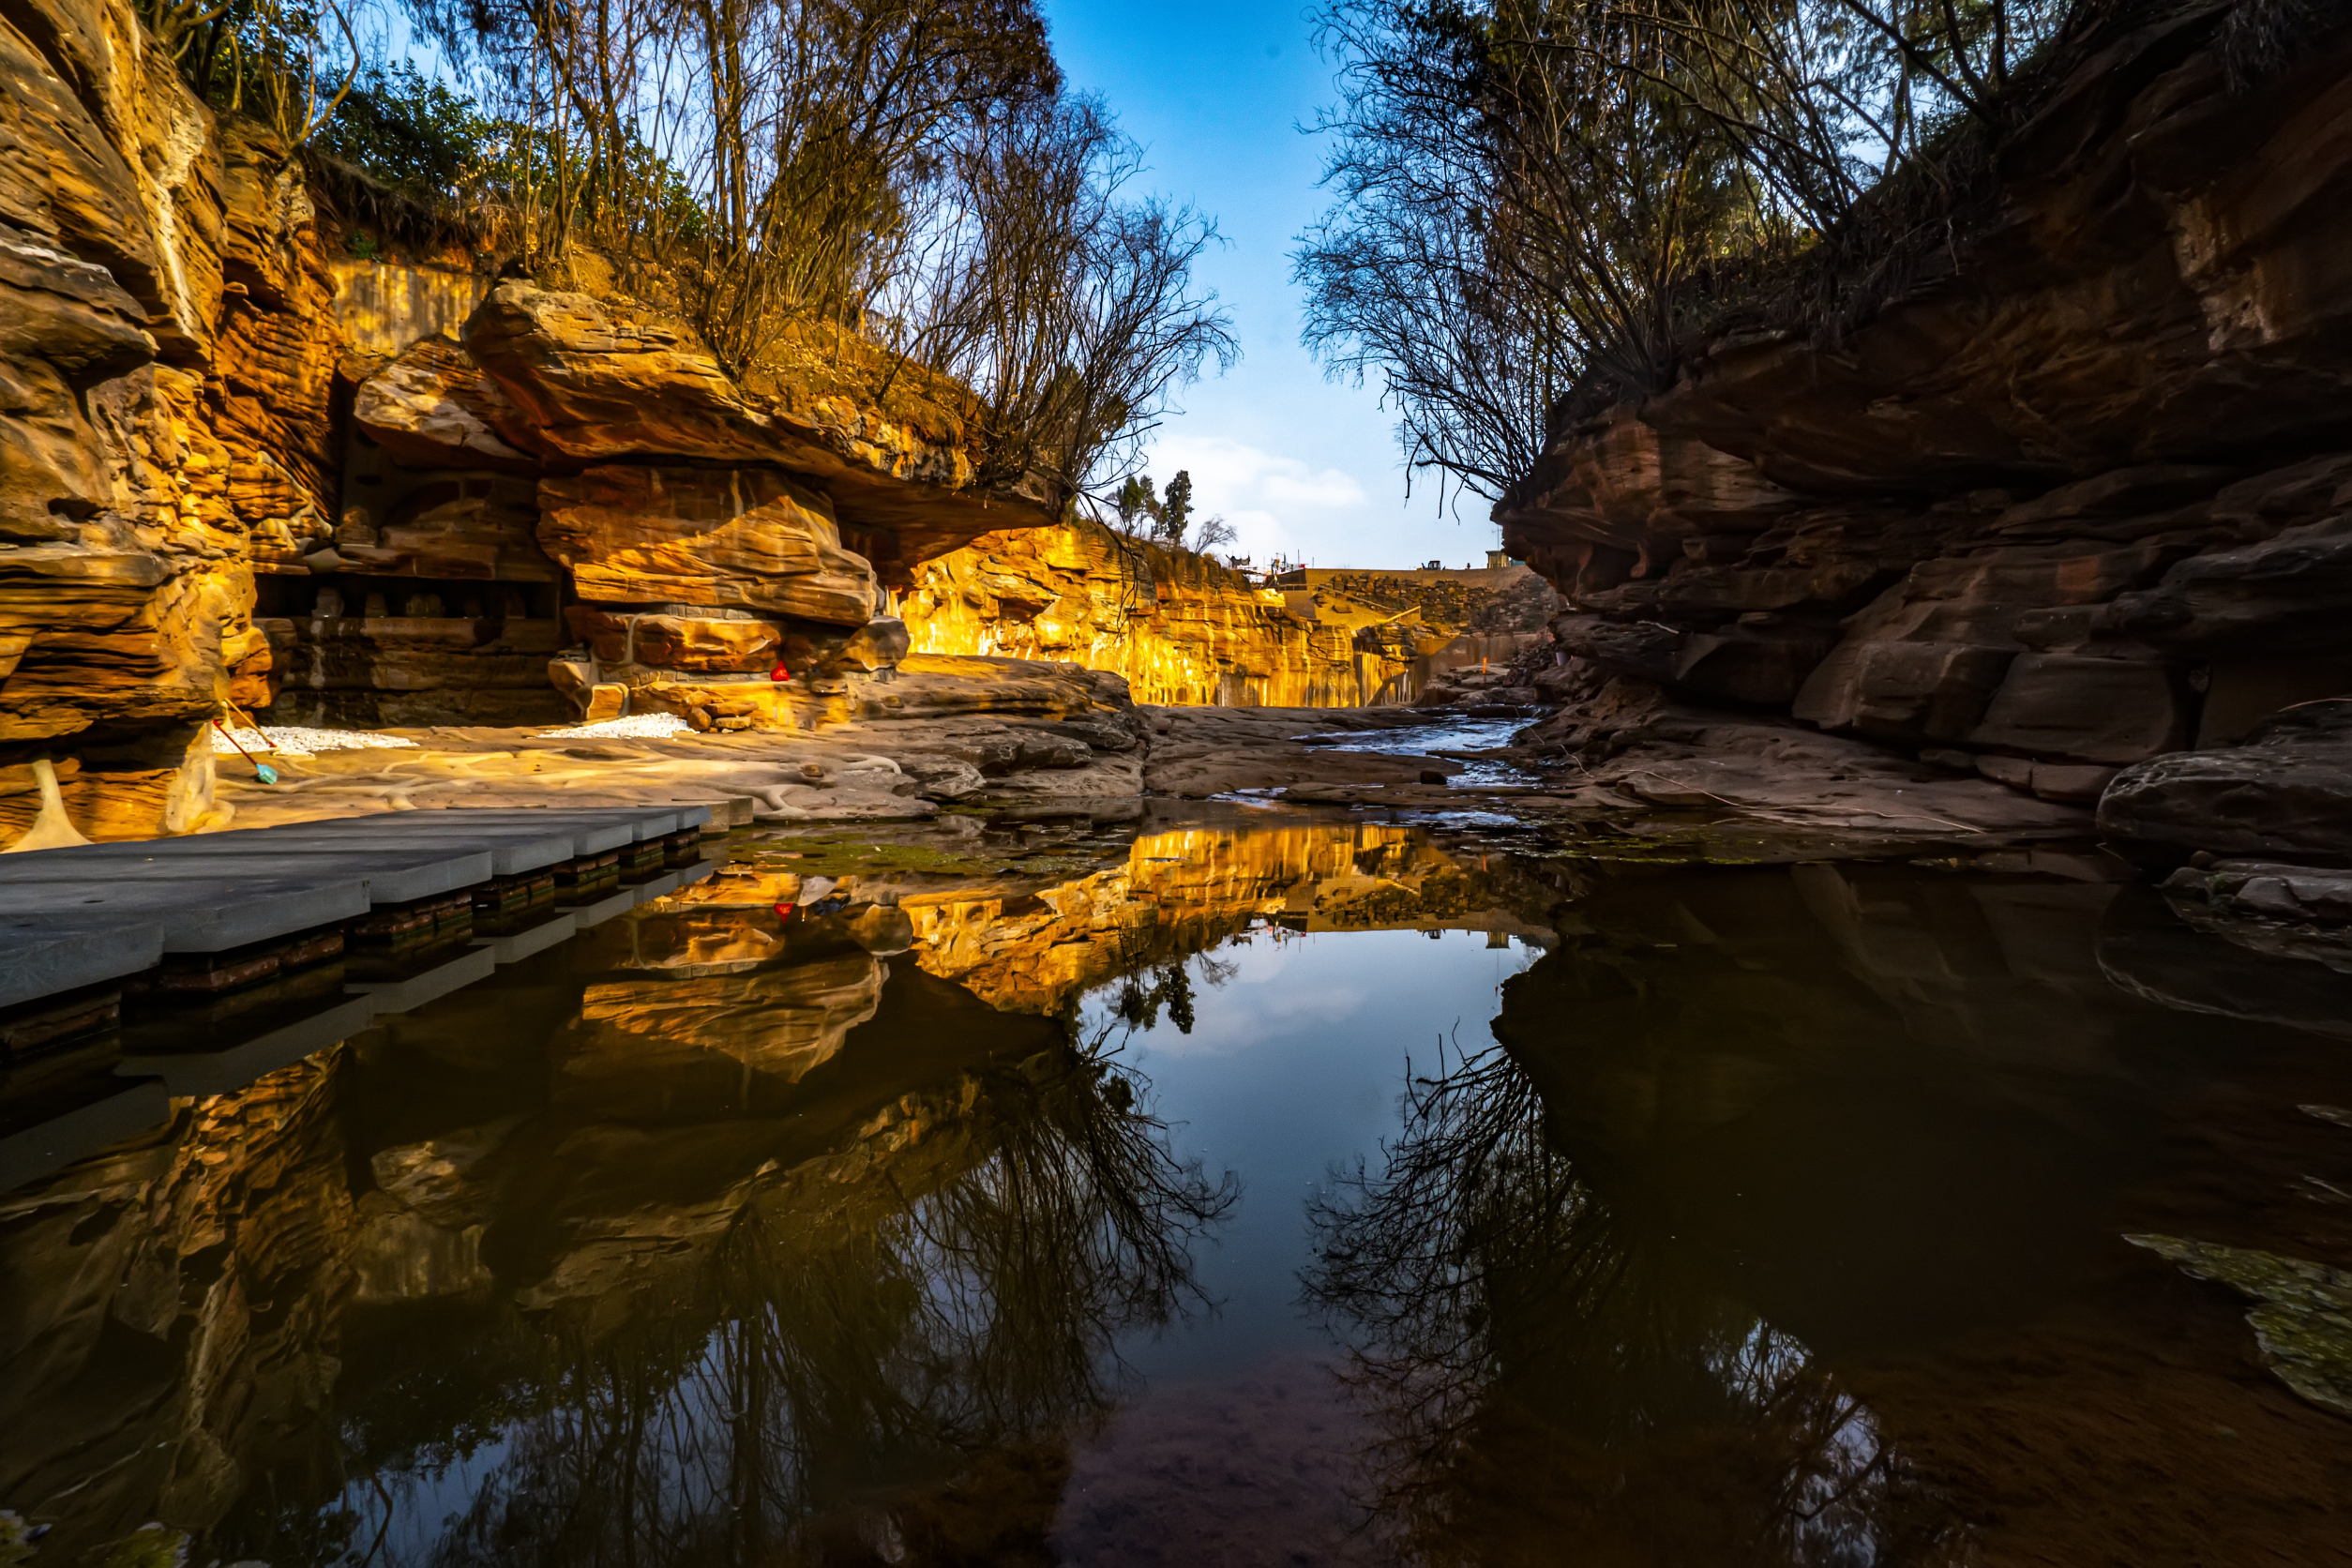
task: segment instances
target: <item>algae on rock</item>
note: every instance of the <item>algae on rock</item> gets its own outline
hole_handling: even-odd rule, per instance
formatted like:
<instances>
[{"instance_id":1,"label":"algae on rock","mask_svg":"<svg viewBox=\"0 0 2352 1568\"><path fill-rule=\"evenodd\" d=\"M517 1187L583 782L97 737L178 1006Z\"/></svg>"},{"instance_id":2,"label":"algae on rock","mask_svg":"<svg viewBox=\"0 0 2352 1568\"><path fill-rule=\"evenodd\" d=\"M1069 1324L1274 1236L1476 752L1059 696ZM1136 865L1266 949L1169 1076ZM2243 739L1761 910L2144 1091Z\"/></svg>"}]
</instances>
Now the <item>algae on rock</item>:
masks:
<instances>
[{"instance_id":1,"label":"algae on rock","mask_svg":"<svg viewBox=\"0 0 2352 1568\"><path fill-rule=\"evenodd\" d=\"M2226 1285L2255 1304L2247 1315L2264 1356L2284 1382L2307 1401L2352 1416L2352 1272L2265 1252L2155 1234L2133 1234L2123 1239L2169 1259L2194 1276Z\"/></svg>"}]
</instances>

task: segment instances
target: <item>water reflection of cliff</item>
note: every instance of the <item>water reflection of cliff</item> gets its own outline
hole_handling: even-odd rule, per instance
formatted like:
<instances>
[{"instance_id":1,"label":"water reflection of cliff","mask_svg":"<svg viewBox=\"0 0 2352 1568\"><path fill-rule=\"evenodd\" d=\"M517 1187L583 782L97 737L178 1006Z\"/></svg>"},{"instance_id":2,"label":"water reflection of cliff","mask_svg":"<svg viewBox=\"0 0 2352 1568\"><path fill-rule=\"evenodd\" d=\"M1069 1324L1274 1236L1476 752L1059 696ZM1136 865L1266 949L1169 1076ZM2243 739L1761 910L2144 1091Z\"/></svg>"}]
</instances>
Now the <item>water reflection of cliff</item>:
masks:
<instances>
[{"instance_id":1,"label":"water reflection of cliff","mask_svg":"<svg viewBox=\"0 0 2352 1568\"><path fill-rule=\"evenodd\" d=\"M996 1007L1057 1013L1097 984L1138 969L1203 951L1254 926L1273 926L1304 933L1381 929L1469 929L1547 939L1549 934L1525 915L1526 897L1506 869L1459 860L1438 848L1420 830L1385 824L1290 818L1244 831L1190 826L1138 836L1118 866L1035 890L909 892L899 900L913 921L925 971L963 982Z\"/></svg>"},{"instance_id":2,"label":"water reflection of cliff","mask_svg":"<svg viewBox=\"0 0 2352 1568\"><path fill-rule=\"evenodd\" d=\"M2102 972L2094 944L2112 884L1947 877L1898 867L1813 866L1737 872L1676 872L1606 880L1576 904L1559 952L1510 986L1495 1031L1543 1090L1555 1134L1591 1181L1660 1222L1736 1290L1817 1347L1858 1351L2028 1317L2075 1288L2112 1240L2110 1195L2154 1168L2151 1108L2175 1053L2191 1046L2176 1017L2133 1003Z\"/></svg>"},{"instance_id":3,"label":"water reflection of cliff","mask_svg":"<svg viewBox=\"0 0 2352 1568\"><path fill-rule=\"evenodd\" d=\"M1362 1172L1314 1211L1319 1254L1305 1293L1357 1347L1342 1378L1383 1432L1371 1470L1374 1517L1398 1560L1442 1565L1534 1562L1571 1539L1592 1561L1743 1565L1962 1561L1957 1519L1885 1438L1873 1415L1798 1339L1725 1294L1649 1213L1613 1206L1552 1142L1535 1084L1508 1053L1489 1048L1415 1081L1403 1131L1379 1173Z\"/></svg>"},{"instance_id":4,"label":"water reflection of cliff","mask_svg":"<svg viewBox=\"0 0 2352 1568\"><path fill-rule=\"evenodd\" d=\"M1590 1541L1595 1560L1657 1562L2194 1561L2217 1554L2305 1563L2341 1560L2341 1425L2260 1369L2239 1305L2125 1245L2125 1231L2178 1232L2336 1263L2352 1257L2345 1206L2314 1201L2305 1173L2343 1169L2342 1130L2297 1107L2344 1103L2352 1079L2329 1041L2156 1007L2111 980L2100 958L2118 939L2112 885L1958 877L1901 867L1572 872L1556 950L1505 986L1498 1050L1449 1063L1413 1092L1406 1137L1319 1219L1320 1257L1308 1293L1364 1344L1353 1380L1385 1430L1377 1501L1402 1551L1440 1563L1537 1560L1544 1538Z\"/></svg>"},{"instance_id":5,"label":"water reflection of cliff","mask_svg":"<svg viewBox=\"0 0 2352 1568\"><path fill-rule=\"evenodd\" d=\"M0 1499L56 1527L40 1554L68 1561L153 1519L197 1533L200 1557L320 1561L346 1550L388 1560L922 1560L1033 1550L1052 1519L1068 1428L1100 1411L1117 1385L1112 1339L1184 1308L1191 1243L1231 1197L1171 1157L1128 1080L1085 1056L1059 1019L999 1011L903 956L907 919L882 908L821 917L671 898L237 1092L186 1106L169 1129L8 1199L1 1242Z\"/></svg>"}]
</instances>

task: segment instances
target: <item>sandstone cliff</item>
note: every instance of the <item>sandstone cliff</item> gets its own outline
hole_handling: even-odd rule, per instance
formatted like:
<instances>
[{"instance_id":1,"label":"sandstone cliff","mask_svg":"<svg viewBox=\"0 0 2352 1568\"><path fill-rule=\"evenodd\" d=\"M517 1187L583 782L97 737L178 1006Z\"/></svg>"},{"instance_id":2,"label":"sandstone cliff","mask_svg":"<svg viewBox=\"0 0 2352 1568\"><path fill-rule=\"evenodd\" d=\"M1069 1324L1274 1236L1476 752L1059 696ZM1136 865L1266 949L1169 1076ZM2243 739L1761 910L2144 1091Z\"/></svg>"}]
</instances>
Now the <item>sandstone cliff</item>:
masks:
<instances>
[{"instance_id":1,"label":"sandstone cliff","mask_svg":"<svg viewBox=\"0 0 2352 1568\"><path fill-rule=\"evenodd\" d=\"M635 302L496 277L502 260L458 234L427 244L359 232L304 158L197 100L125 0L38 0L0 19L0 843L18 835L38 808L38 766L53 768L74 826L98 838L188 831L220 820L205 724L238 708L290 723L516 725L569 718L603 686L611 702L689 710L673 686L743 686L713 701L759 723L839 703L839 687L818 693L884 596L925 560L993 530L1049 522L1063 504L1039 478L984 483L966 448L971 394L915 371L884 374L877 351L844 333L811 326L757 375L731 379L686 328ZM790 701L776 696L778 660L804 677Z\"/></svg>"},{"instance_id":2,"label":"sandstone cliff","mask_svg":"<svg viewBox=\"0 0 2352 1568\"><path fill-rule=\"evenodd\" d=\"M982 485L965 445L970 395L912 371L879 391L872 349L843 334L803 333L786 360L738 382L681 323L626 298L489 279L456 319L356 364L345 505L331 546L304 558L316 591L273 629L285 668L277 711L352 723L519 723L660 711L738 727L803 725L840 715L843 668L883 664L855 640L913 565L992 528L1045 524L1061 504L1034 475L1008 488Z\"/></svg>"},{"instance_id":3,"label":"sandstone cliff","mask_svg":"<svg viewBox=\"0 0 2352 1568\"><path fill-rule=\"evenodd\" d=\"M0 24L0 834L19 829L33 815L35 759L53 759L68 805L86 831L111 836L199 827L211 815L211 759L198 728L228 697L256 695L268 651L253 625L253 562L318 513L325 371L284 327L312 306L322 279L290 238L309 217L300 193L250 138L220 135L126 6L28 7Z\"/></svg>"},{"instance_id":4,"label":"sandstone cliff","mask_svg":"<svg viewBox=\"0 0 2352 1568\"><path fill-rule=\"evenodd\" d=\"M915 650L1069 661L1125 677L1138 702L1170 705L1350 707L1411 702L1437 670L1452 662L1509 654L1538 628L1552 596L1525 570L1497 572L1495 583L1412 582L1413 573L1298 573L1268 588L1199 554L1168 550L1083 521L1051 528L991 534L920 567L900 605Z\"/></svg>"},{"instance_id":5,"label":"sandstone cliff","mask_svg":"<svg viewBox=\"0 0 2352 1568\"><path fill-rule=\"evenodd\" d=\"M1497 509L1509 546L1558 584L1569 603L1552 627L1567 659L1545 683L1572 704L1545 733L1596 759L1656 741L1793 757L1806 732L1849 737L1856 747L1803 754L1849 774L1871 753L1918 763L1917 780L1969 774L2058 803L2133 800L2106 820L2115 831L2198 847L2203 827L2155 808L2168 752L2233 746L2284 709L2352 692L2352 634L2341 614L2352 536L2352 40L2315 52L2254 92L2230 89L2216 41L2219 9L2201 7L2088 34L2034 118L2001 152L1998 206L1920 268L1908 287L1843 336L1792 330L1725 332L1698 345L1671 390L1560 430L1543 461ZM2265 764L2212 764L2249 779Z\"/></svg>"}]
</instances>

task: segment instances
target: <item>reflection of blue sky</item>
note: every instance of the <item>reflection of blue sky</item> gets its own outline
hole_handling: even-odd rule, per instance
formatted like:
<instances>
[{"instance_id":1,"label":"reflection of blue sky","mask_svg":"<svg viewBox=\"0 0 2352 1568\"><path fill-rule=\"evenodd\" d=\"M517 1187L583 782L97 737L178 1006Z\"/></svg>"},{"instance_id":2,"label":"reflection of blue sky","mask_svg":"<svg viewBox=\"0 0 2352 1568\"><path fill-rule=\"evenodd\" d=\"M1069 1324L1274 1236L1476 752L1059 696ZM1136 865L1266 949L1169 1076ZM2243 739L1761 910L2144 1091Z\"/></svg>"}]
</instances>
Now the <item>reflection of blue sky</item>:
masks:
<instances>
[{"instance_id":1,"label":"reflection of blue sky","mask_svg":"<svg viewBox=\"0 0 2352 1568\"><path fill-rule=\"evenodd\" d=\"M1180 1157L1199 1157L1212 1178L1231 1168L1244 1184L1238 1210L1197 1256L1199 1283L1222 1306L1214 1318L1193 1319L1159 1342L1122 1348L1146 1375L1215 1377L1246 1368L1271 1353L1326 1343L1319 1329L1298 1317L1298 1271L1309 1259L1304 1205L1336 1166L1351 1169L1360 1157L1379 1169L1383 1138L1395 1136L1408 1055L1419 1072L1434 1069L1440 1037L1470 1049L1490 1047L1500 984L1541 956L1522 945L1492 950L1478 932L1374 931L1274 939L1265 933L1216 949L1214 959L1237 966L1230 979L1212 987L1196 976L1196 1024L1187 1036L1163 1016L1155 1028L1128 1040L1123 1057L1151 1078L1151 1109L1172 1124L1170 1144ZM1115 986L1089 999L1090 1038L1117 998Z\"/></svg>"},{"instance_id":2,"label":"reflection of blue sky","mask_svg":"<svg viewBox=\"0 0 2352 1568\"><path fill-rule=\"evenodd\" d=\"M445 1456L445 1463L426 1461L408 1469L370 1470L349 1482L339 1496L321 1512L324 1518L348 1517L353 1523L351 1563L367 1559L388 1565L431 1562L447 1531L449 1521L465 1514L485 1484L493 1482L508 1460L515 1441L528 1440L523 1423L513 1423L483 1445Z\"/></svg>"},{"instance_id":3,"label":"reflection of blue sky","mask_svg":"<svg viewBox=\"0 0 2352 1568\"><path fill-rule=\"evenodd\" d=\"M1057 53L1074 87L1100 95L1148 152L1150 188L1214 215L1230 244L1202 269L1230 312L1244 357L1230 374L1192 387L1158 437L1150 462L1157 479L1188 467L1203 512L1223 514L1241 530L1240 550L1263 562L1277 551L1325 565L1410 565L1436 556L1456 565L1479 557L1498 537L1480 503L1465 502L1460 523L1437 512L1435 489L1419 476L1409 506L1391 417L1378 407L1375 391L1329 384L1299 341L1298 294L1289 280L1294 237L1319 214L1321 141L1297 132L1331 97L1331 67L1314 51L1303 3L1154 0L1042 0Z\"/></svg>"}]
</instances>

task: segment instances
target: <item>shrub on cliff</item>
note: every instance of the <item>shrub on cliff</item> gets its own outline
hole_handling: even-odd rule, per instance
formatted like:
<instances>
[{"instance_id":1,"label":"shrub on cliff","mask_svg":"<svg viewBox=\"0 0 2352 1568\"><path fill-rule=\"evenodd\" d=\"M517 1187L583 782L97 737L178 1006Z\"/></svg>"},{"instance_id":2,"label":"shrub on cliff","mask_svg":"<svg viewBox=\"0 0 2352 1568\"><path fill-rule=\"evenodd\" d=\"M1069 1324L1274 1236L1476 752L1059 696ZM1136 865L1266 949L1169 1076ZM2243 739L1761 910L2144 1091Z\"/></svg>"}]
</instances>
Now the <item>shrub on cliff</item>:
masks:
<instances>
[{"instance_id":1,"label":"shrub on cliff","mask_svg":"<svg viewBox=\"0 0 2352 1568\"><path fill-rule=\"evenodd\" d=\"M405 61L363 68L349 92L315 132L314 144L323 152L414 198L430 200L468 188L495 158L504 141L503 128L480 113L474 100L439 81L427 78Z\"/></svg>"}]
</instances>

